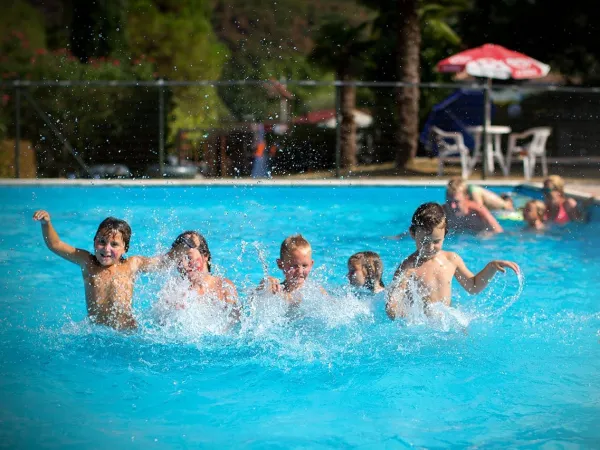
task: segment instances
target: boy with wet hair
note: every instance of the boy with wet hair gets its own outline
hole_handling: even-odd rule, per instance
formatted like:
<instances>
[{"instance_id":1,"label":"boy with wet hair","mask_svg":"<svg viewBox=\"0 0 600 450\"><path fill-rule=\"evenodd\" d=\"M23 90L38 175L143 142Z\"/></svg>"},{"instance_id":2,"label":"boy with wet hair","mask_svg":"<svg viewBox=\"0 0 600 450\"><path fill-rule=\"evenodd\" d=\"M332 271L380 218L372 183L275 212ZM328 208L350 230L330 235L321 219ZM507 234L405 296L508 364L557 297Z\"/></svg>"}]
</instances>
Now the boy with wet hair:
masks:
<instances>
[{"instance_id":1,"label":"boy with wet hair","mask_svg":"<svg viewBox=\"0 0 600 450\"><path fill-rule=\"evenodd\" d=\"M137 328L137 324L132 311L132 300L135 277L140 273L158 270L172 255L172 251L161 257L149 258L140 256L124 257L129 248L131 229L127 222L110 216L102 221L94 237L94 253L73 247L60 239L51 222L50 215L47 211L39 210L33 214L33 219L40 222L45 243L52 252L65 259L80 266L83 277L88 315L92 322L108 326L120 330L129 330Z\"/></svg>"},{"instance_id":2,"label":"boy with wet hair","mask_svg":"<svg viewBox=\"0 0 600 450\"><path fill-rule=\"evenodd\" d=\"M311 271L314 263L312 259L312 249L310 244L301 234L297 234L287 237L282 243L280 249L280 258L276 260L278 268L282 270L284 275L284 279L281 283L276 277L266 277L259 286L257 290L265 290L273 294L280 294L290 305L298 305L301 301L301 296L296 292L303 286Z\"/></svg>"},{"instance_id":3,"label":"boy with wet hair","mask_svg":"<svg viewBox=\"0 0 600 450\"><path fill-rule=\"evenodd\" d=\"M519 267L514 262L499 260L494 260L488 263L480 272L475 275L468 269L462 259L458 254L442 250L443 242L448 230L448 224L443 206L433 202L423 204L414 212L409 231L416 244L416 251L403 261L396 271L392 285L386 296L386 311L391 320L406 316L408 308L414 301L410 294L415 290L409 290L409 280L423 300L426 308L433 303L441 302L447 306L451 305L451 289L452 279L455 278L468 293L475 294L484 290L497 272L505 272L507 267L519 274Z\"/></svg>"}]
</instances>

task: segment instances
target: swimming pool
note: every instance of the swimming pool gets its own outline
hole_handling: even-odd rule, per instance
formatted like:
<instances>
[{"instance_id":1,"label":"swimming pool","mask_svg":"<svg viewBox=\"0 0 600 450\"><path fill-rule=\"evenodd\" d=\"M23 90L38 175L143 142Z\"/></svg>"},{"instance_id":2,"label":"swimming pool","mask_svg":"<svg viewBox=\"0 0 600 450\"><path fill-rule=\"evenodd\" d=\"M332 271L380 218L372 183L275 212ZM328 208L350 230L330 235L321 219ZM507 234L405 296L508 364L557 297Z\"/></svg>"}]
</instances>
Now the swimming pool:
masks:
<instances>
[{"instance_id":1,"label":"swimming pool","mask_svg":"<svg viewBox=\"0 0 600 450\"><path fill-rule=\"evenodd\" d=\"M521 295L515 274L499 275L484 294L469 296L454 286L456 318L404 325L386 320L379 297L372 302L344 293L347 257L360 250L379 251L385 264L384 282L389 282L398 263L414 250L412 239L383 239L405 230L416 207L425 201L443 201L442 187L106 187L0 186L2 230L0 234L0 306L3 312L0 321L0 440L6 447L117 448L192 446L238 448L440 447L463 446L592 448L600 443L600 317L598 301L600 291L599 224L577 225L545 235L523 234L519 222L502 222L509 233L488 239L471 236L449 236L444 248L458 252L474 272L492 258L513 259L520 265L525 277ZM180 231L196 228L207 237L216 269L235 282L242 297L261 280L263 262L272 274L279 275L275 262L282 239L291 233L302 232L312 244L315 267L311 276L334 293L328 305L314 305L305 318L287 323L270 313L245 318L242 327L230 333L217 333L200 317L177 329L165 329L154 322L151 310L165 280L159 276L143 276L136 285L133 305L143 325L137 334L125 335L87 324L82 278L77 267L51 254L43 243L39 224L30 220L34 209L47 209L62 240L89 250L99 221L110 214L127 220L134 230L129 255L164 252Z\"/></svg>"}]
</instances>

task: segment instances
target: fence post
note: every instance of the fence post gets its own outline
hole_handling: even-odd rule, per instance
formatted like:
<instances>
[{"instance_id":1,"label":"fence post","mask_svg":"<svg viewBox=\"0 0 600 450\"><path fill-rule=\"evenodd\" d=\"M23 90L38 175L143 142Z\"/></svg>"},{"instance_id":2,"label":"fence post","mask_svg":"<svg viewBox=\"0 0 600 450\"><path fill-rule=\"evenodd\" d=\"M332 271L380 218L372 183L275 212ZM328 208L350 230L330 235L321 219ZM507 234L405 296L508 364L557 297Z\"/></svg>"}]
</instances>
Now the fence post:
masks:
<instances>
[{"instance_id":1,"label":"fence post","mask_svg":"<svg viewBox=\"0 0 600 450\"><path fill-rule=\"evenodd\" d=\"M335 174L336 178L340 178L341 149L341 123L342 119L341 112L341 86L338 85L339 81L335 81L335 101L336 123L336 137L335 170Z\"/></svg>"},{"instance_id":2,"label":"fence post","mask_svg":"<svg viewBox=\"0 0 600 450\"><path fill-rule=\"evenodd\" d=\"M159 164L160 176L163 177L165 172L164 167L164 109L164 80L159 78L158 82L159 98Z\"/></svg>"},{"instance_id":3,"label":"fence post","mask_svg":"<svg viewBox=\"0 0 600 450\"><path fill-rule=\"evenodd\" d=\"M20 178L20 136L21 132L20 113L20 84L18 80L15 83L15 143L14 166L15 164L15 178Z\"/></svg>"},{"instance_id":4,"label":"fence post","mask_svg":"<svg viewBox=\"0 0 600 450\"><path fill-rule=\"evenodd\" d=\"M484 181L487 177L489 168L487 158L488 160L488 128L491 124L491 78L487 78L487 81L484 87L484 117L481 140L482 169L482 178Z\"/></svg>"}]
</instances>

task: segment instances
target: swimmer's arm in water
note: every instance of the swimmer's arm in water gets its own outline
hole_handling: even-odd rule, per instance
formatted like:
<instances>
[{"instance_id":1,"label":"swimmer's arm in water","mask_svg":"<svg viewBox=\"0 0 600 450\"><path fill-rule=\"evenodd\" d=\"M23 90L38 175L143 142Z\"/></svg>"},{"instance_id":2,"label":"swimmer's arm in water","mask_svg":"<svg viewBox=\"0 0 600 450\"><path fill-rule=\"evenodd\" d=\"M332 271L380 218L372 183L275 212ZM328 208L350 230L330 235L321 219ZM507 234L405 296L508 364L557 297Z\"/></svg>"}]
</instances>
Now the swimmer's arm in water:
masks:
<instances>
[{"instance_id":1,"label":"swimmer's arm in water","mask_svg":"<svg viewBox=\"0 0 600 450\"><path fill-rule=\"evenodd\" d=\"M59 237L51 222L49 213L44 210L36 210L33 216L33 219L40 222L45 243L52 252L65 259L81 266L87 263L91 255L88 251L76 248L62 241Z\"/></svg>"},{"instance_id":2,"label":"swimmer's arm in water","mask_svg":"<svg viewBox=\"0 0 600 450\"><path fill-rule=\"evenodd\" d=\"M479 272L475 275L468 269L460 256L453 254L452 258L456 265L455 277L464 289L470 294L477 294L484 290L497 272L505 272L508 267L518 274L520 270L517 264L511 261L495 260L490 262Z\"/></svg>"},{"instance_id":3,"label":"swimmer's arm in water","mask_svg":"<svg viewBox=\"0 0 600 450\"><path fill-rule=\"evenodd\" d=\"M397 235L389 236L384 236L384 239L393 240L401 240L410 237L410 233L407 231L404 232Z\"/></svg>"},{"instance_id":4,"label":"swimmer's arm in water","mask_svg":"<svg viewBox=\"0 0 600 450\"><path fill-rule=\"evenodd\" d=\"M385 309L388 317L392 320L406 316L406 308L408 300L408 294L407 290L408 280L414 275L415 269L409 266L408 260L405 260L396 271L390 288L386 293L386 302Z\"/></svg>"},{"instance_id":5,"label":"swimmer's arm in water","mask_svg":"<svg viewBox=\"0 0 600 450\"><path fill-rule=\"evenodd\" d=\"M501 233L504 231L496 219L485 206L478 205L474 205L473 210L477 212L481 218L486 224L490 231L496 233Z\"/></svg>"}]
</instances>

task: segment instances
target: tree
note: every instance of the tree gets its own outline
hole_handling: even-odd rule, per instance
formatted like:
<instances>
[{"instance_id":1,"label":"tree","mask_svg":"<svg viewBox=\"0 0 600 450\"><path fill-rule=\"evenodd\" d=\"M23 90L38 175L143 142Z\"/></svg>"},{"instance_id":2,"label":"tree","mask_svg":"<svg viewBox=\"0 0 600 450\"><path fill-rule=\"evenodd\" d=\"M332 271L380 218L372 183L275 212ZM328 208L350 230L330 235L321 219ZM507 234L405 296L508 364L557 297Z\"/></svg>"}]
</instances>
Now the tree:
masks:
<instances>
[{"instance_id":1,"label":"tree","mask_svg":"<svg viewBox=\"0 0 600 450\"><path fill-rule=\"evenodd\" d=\"M124 28L125 23L124 6L124 0L104 0L100 1L80 0L74 0L71 27L72 31L70 36L72 52L83 62L87 62L90 58L122 56L127 53Z\"/></svg>"},{"instance_id":2,"label":"tree","mask_svg":"<svg viewBox=\"0 0 600 450\"><path fill-rule=\"evenodd\" d=\"M365 68L369 59L365 56L374 44L367 36L366 32L368 23L363 23L357 26L352 26L340 19L336 19L324 24L319 31L314 48L309 58L317 63L334 71L337 79L341 81L352 81ZM356 87L351 85L341 85L338 94L341 98L341 167L349 169L357 165L356 150L356 125L354 119L354 112L356 100Z\"/></svg>"},{"instance_id":3,"label":"tree","mask_svg":"<svg viewBox=\"0 0 600 450\"><path fill-rule=\"evenodd\" d=\"M131 0L128 18L127 34L131 52L135 59L151 61L156 64L157 76L165 79L189 81L204 80L218 80L228 53L226 47L219 42L214 34L209 19L210 9L207 0ZM209 127L229 114L213 86L173 87L173 101L174 105L170 127L170 138L174 136L178 129L183 128Z\"/></svg>"},{"instance_id":4,"label":"tree","mask_svg":"<svg viewBox=\"0 0 600 450\"><path fill-rule=\"evenodd\" d=\"M418 145L419 123L419 99L420 89L418 85L420 78L421 31L418 12L418 0L398 0L397 17L399 25L397 29L396 56L397 77L398 81L409 84L398 87L396 91L396 103L398 110L398 127L396 131L396 138L397 148L395 158L395 163L397 168L405 167L407 163L416 156Z\"/></svg>"},{"instance_id":5,"label":"tree","mask_svg":"<svg viewBox=\"0 0 600 450\"><path fill-rule=\"evenodd\" d=\"M382 136L391 136L394 142L393 153L397 168L405 167L416 155L418 147L420 101L422 97L418 85L422 78L429 79L435 78L434 69L435 63L444 56L444 51L457 46L460 40L448 23L453 21L458 13L468 7L468 0L439 0L435 2L424 0L362 0L368 5L379 9L379 14L373 24L374 34L378 43L375 52L375 60L379 63L371 75L375 80L404 82L408 85L397 88L393 97L378 91L378 102L380 113L378 119L382 128ZM422 51L422 38L432 45ZM427 95L426 99L428 103L435 97ZM389 58L390 53L395 57Z\"/></svg>"}]
</instances>

